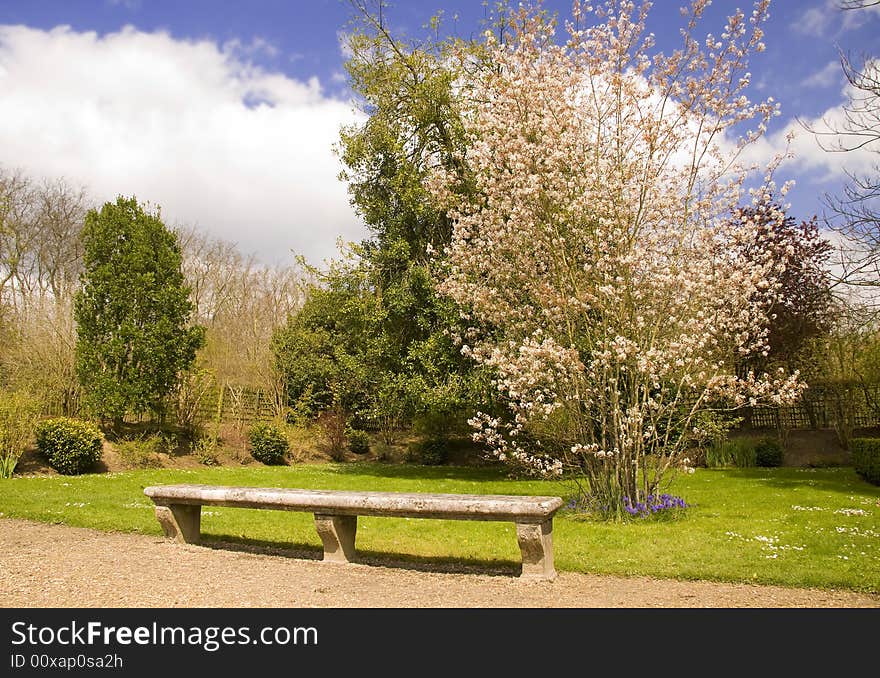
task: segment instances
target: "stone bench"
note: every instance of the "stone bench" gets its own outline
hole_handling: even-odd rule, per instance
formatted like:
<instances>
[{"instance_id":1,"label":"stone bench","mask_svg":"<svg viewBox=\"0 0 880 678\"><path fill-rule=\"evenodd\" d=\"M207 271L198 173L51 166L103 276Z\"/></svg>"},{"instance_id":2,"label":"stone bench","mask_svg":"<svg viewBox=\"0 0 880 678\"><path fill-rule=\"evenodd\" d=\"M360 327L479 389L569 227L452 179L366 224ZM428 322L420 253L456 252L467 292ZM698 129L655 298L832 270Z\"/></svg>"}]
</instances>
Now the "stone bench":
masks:
<instances>
[{"instance_id":1,"label":"stone bench","mask_svg":"<svg viewBox=\"0 0 880 678\"><path fill-rule=\"evenodd\" d=\"M533 579L553 579L556 575L553 561L552 538L552 518L563 502L559 497L537 496L475 495L315 490L306 489L234 487L180 484L148 487L143 491L156 504L156 516L167 537L186 543L198 543L200 536L201 505L310 512L314 514L317 531L323 543L324 561L346 563L355 560L355 540L358 516L376 516L512 522L516 524L517 539L522 553L522 577Z\"/></svg>"}]
</instances>

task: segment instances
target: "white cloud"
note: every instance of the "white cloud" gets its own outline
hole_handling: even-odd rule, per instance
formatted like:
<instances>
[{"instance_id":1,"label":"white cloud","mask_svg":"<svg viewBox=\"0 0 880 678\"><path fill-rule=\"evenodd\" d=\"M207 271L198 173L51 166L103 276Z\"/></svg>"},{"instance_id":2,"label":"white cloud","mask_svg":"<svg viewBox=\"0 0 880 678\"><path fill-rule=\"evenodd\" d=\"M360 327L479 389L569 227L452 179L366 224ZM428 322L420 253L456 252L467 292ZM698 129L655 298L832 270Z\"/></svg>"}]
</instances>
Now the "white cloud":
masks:
<instances>
[{"instance_id":1,"label":"white cloud","mask_svg":"<svg viewBox=\"0 0 880 678\"><path fill-rule=\"evenodd\" d=\"M820 36L839 35L859 28L872 19L880 17L880 5L870 5L861 9L842 10L839 5L839 0L824 0L824 2L804 10L792 25L794 30L805 35Z\"/></svg>"},{"instance_id":2,"label":"white cloud","mask_svg":"<svg viewBox=\"0 0 880 678\"><path fill-rule=\"evenodd\" d=\"M880 18L880 5L875 4L843 12L842 28L842 32L857 29L872 19Z\"/></svg>"},{"instance_id":3,"label":"white cloud","mask_svg":"<svg viewBox=\"0 0 880 678\"><path fill-rule=\"evenodd\" d=\"M820 87L818 88L828 87L837 83L843 79L843 74L840 62L836 60L830 62L824 67L803 80L802 85L806 87Z\"/></svg>"},{"instance_id":4,"label":"white cloud","mask_svg":"<svg viewBox=\"0 0 880 678\"><path fill-rule=\"evenodd\" d=\"M140 9L141 5L141 0L105 0L106 4L113 6L122 6L127 9L132 10L136 10Z\"/></svg>"},{"instance_id":5,"label":"white cloud","mask_svg":"<svg viewBox=\"0 0 880 678\"><path fill-rule=\"evenodd\" d=\"M364 232L349 203L345 185L336 178L341 166L332 151L340 126L359 119L349 103L325 96L317 79L302 82L257 68L241 55L249 49L267 49L265 44L218 46L215 42L177 40L165 33L143 33L129 27L112 34L78 33L66 26L44 31L18 26L0 26L0 160L6 167L21 167L35 175L58 176L87 185L97 200L110 200L120 193L161 205L166 223L194 223L218 236L238 242L244 251L256 251L270 262L289 260L291 248L316 262L334 254L336 238L358 239Z\"/></svg>"},{"instance_id":6,"label":"white cloud","mask_svg":"<svg viewBox=\"0 0 880 678\"><path fill-rule=\"evenodd\" d=\"M832 18L829 5L826 2L824 5L808 8L801 14L793 25L793 28L798 32L807 35L820 35L829 32L829 24Z\"/></svg>"},{"instance_id":7,"label":"white cloud","mask_svg":"<svg viewBox=\"0 0 880 678\"><path fill-rule=\"evenodd\" d=\"M243 60L264 54L270 57L276 57L279 53L279 49L272 43L260 37L256 37L249 43L243 43L237 38L229 40L223 43L222 50L227 56L231 55L239 60Z\"/></svg>"},{"instance_id":8,"label":"white cloud","mask_svg":"<svg viewBox=\"0 0 880 678\"><path fill-rule=\"evenodd\" d=\"M861 97L864 93L857 93L848 82L841 90L841 101L814 118L805 118L800 122L792 118L779 130L762 138L746 150L745 160L764 165L777 154L785 152L789 133L793 135L789 150L793 157L787 160L784 164L802 171L820 173L819 180L844 180L846 172L861 174L872 172L880 157L880 141L874 140L862 148L846 152L829 152L823 148L834 148L839 141L844 146L853 146L865 140L854 137L837 137L830 132L847 128L847 115L855 116L858 123L869 130L873 120L866 116L859 122L858 113L847 113L844 108L850 96ZM880 62L869 62L864 68L880 68ZM827 134L818 136L809 130Z\"/></svg>"}]
</instances>

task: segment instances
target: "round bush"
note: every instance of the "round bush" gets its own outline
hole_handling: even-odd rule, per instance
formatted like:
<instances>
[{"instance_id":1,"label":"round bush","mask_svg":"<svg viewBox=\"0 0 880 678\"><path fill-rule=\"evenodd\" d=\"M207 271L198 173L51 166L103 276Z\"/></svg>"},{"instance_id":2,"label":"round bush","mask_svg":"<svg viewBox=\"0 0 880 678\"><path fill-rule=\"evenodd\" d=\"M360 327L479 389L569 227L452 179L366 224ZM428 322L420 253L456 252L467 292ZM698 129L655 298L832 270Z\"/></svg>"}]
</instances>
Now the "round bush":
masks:
<instances>
[{"instance_id":1,"label":"round bush","mask_svg":"<svg viewBox=\"0 0 880 678\"><path fill-rule=\"evenodd\" d=\"M783 461L783 451L782 447L778 441L772 438L766 438L759 441L755 447L755 461L757 466L762 467L777 467L782 465Z\"/></svg>"},{"instance_id":2,"label":"round bush","mask_svg":"<svg viewBox=\"0 0 880 678\"><path fill-rule=\"evenodd\" d=\"M52 468L64 475L76 475L90 470L102 457L102 436L97 427L86 422L68 418L59 418L40 422L35 430L37 447L40 453L44 455Z\"/></svg>"},{"instance_id":3,"label":"round bush","mask_svg":"<svg viewBox=\"0 0 880 678\"><path fill-rule=\"evenodd\" d=\"M253 425L250 429L248 435L251 448L251 454L256 460L268 465L277 464L282 464L288 451L288 442L286 437L279 427L269 422L260 422Z\"/></svg>"},{"instance_id":4,"label":"round bush","mask_svg":"<svg viewBox=\"0 0 880 678\"><path fill-rule=\"evenodd\" d=\"M370 450L370 444L368 435L366 431L353 429L348 432L348 441L350 451L355 454L367 454Z\"/></svg>"}]
</instances>

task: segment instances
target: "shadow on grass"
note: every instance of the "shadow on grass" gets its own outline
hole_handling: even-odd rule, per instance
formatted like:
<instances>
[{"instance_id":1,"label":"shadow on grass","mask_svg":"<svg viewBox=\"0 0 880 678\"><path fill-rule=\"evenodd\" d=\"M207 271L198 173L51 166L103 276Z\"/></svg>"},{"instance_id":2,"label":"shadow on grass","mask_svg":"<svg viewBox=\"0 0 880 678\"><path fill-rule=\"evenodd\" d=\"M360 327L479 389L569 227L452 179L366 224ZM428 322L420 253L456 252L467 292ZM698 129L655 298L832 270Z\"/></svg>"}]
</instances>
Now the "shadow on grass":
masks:
<instances>
[{"instance_id":1,"label":"shadow on grass","mask_svg":"<svg viewBox=\"0 0 880 678\"><path fill-rule=\"evenodd\" d=\"M521 569L521 564L510 561L475 559L457 559L429 556L420 556L372 550L358 550L356 563L360 564L390 568L436 573L459 574L463 573L504 577L519 576ZM322 549L305 543L287 542L279 542L255 539L244 539L229 535L203 535L200 545L208 548L312 561L321 561L323 557Z\"/></svg>"},{"instance_id":2,"label":"shadow on grass","mask_svg":"<svg viewBox=\"0 0 880 678\"><path fill-rule=\"evenodd\" d=\"M852 467L816 468L800 468L781 467L771 469L757 468L735 469L724 469L728 477L760 482L767 486L789 490L800 487L809 488L827 492L846 494L857 492L870 494L880 492L880 488L871 485L857 475Z\"/></svg>"}]
</instances>

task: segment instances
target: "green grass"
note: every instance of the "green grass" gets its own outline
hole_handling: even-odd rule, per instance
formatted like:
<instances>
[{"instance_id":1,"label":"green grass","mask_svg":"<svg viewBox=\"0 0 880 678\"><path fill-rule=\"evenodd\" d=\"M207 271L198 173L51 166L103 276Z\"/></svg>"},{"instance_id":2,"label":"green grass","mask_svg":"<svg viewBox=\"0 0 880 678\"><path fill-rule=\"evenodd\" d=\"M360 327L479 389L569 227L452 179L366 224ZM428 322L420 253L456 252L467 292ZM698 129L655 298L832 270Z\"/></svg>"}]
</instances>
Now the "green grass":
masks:
<instances>
[{"instance_id":1,"label":"green grass","mask_svg":"<svg viewBox=\"0 0 880 678\"><path fill-rule=\"evenodd\" d=\"M865 483L849 468L813 469L773 469L703 469L678 479L671 490L692 504L682 519L618 524L583 520L562 511L556 516L554 534L556 563L558 570L850 589L880 592L880 488ZM424 467L358 463L338 465L180 470L142 470L123 473L69 477L20 477L0 481L0 515L99 529L161 534L149 500L141 492L146 485L178 482L278 487L432 492L567 495L572 488L563 482L506 479L502 471L489 468ZM513 524L382 518L359 518L358 549L373 559L403 559L449 562L464 561L514 570L519 559ZM320 554L320 544L310 514L204 507L202 529L208 540L256 542L265 546L304 549Z\"/></svg>"}]
</instances>

